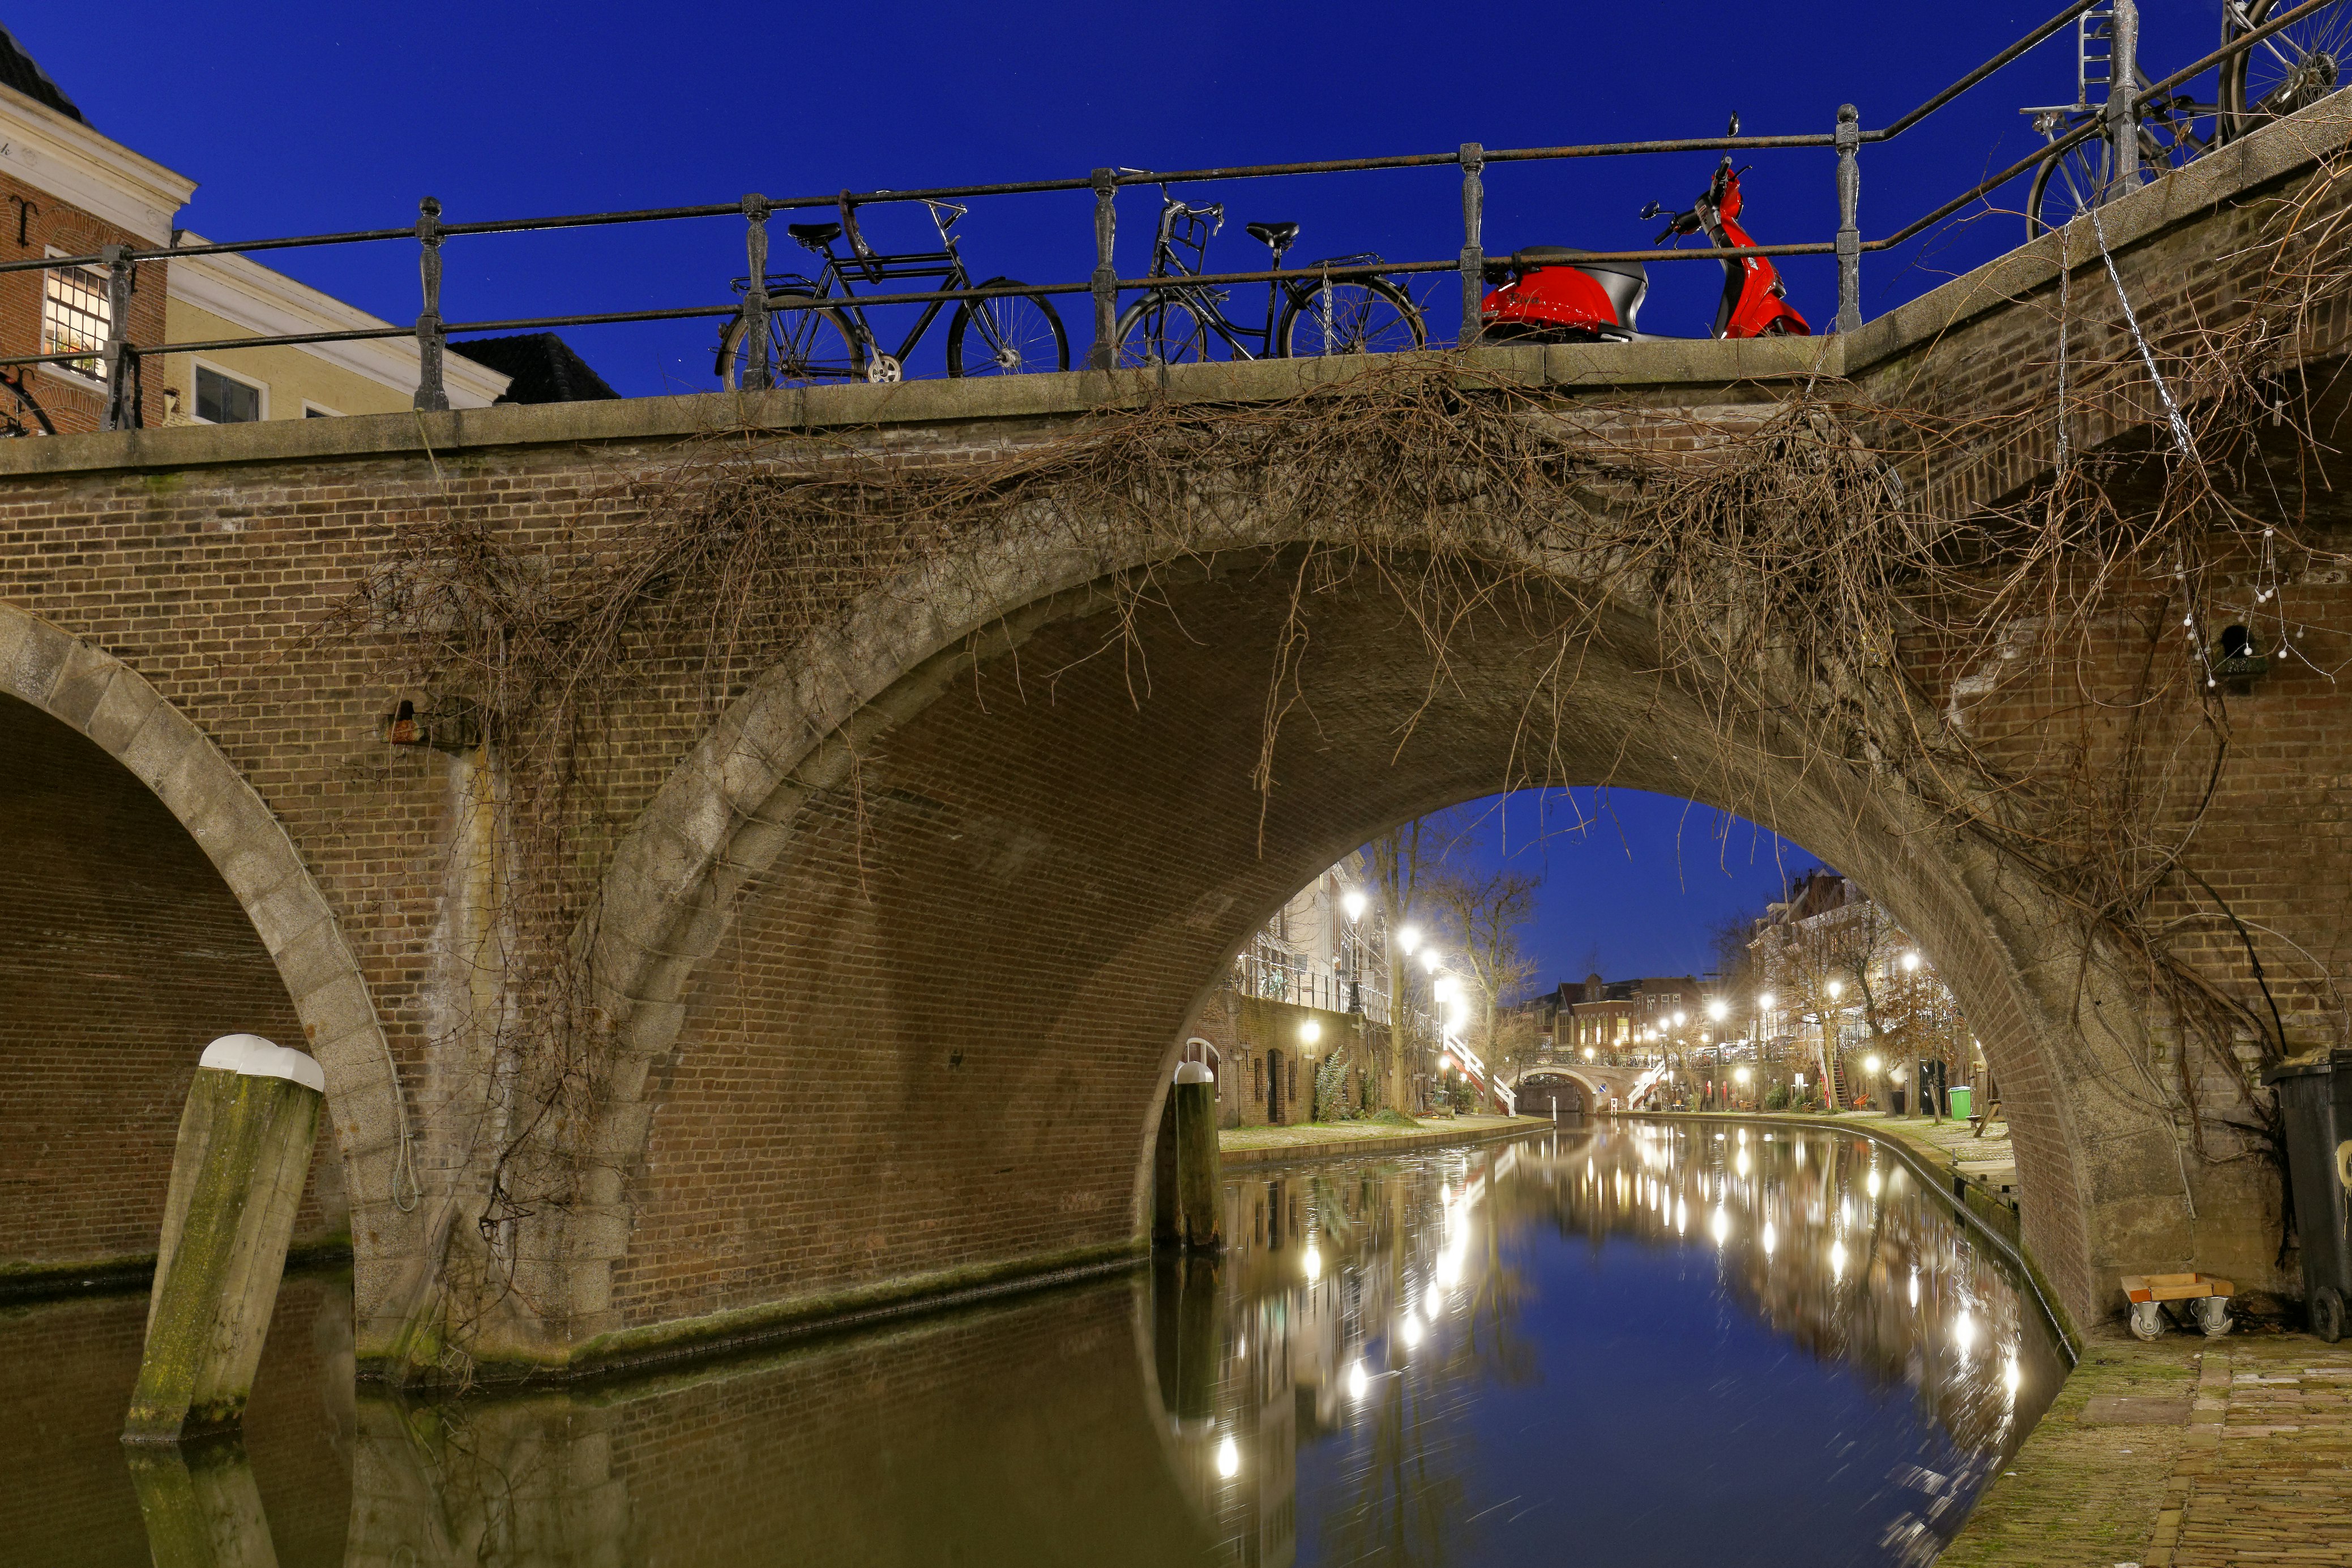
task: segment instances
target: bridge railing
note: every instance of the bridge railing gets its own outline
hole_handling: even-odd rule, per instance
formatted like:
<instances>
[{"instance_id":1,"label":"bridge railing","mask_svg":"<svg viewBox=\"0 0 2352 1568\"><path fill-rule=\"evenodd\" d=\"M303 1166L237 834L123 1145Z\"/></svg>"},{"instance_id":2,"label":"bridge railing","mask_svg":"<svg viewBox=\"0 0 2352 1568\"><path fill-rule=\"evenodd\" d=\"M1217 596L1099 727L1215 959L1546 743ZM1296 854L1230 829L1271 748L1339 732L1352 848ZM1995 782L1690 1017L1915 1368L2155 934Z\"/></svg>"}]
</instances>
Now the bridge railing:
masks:
<instances>
[{"instance_id":1,"label":"bridge railing","mask_svg":"<svg viewBox=\"0 0 2352 1568\"><path fill-rule=\"evenodd\" d=\"M1457 256L1189 275L1184 282L1206 286L1459 272L1463 306L1462 342L1475 343L1485 280L1483 170L1492 164L1710 152L1820 149L1834 153L1840 223L1832 239L1736 248L1633 249L1588 252L1592 259L1684 262L1746 256L1834 256L1838 262L1838 331L1861 326L1860 258L1903 245L2011 182L2092 140L2112 139L2117 174L2104 199L2138 183L2140 156L2136 105L2179 88L2340 0L2303 0L2165 78L2136 89L2136 21L2119 27L2108 109L1885 235L1865 239L1859 225L1860 149L1901 136L2099 5L2136 18L2136 0L2074 0L2024 36L1888 125L1865 130L1853 105L1842 106L1832 131L1789 135L1704 137L1511 149L1465 142L1451 152L1155 172L1100 167L1081 177L772 198L755 193L730 202L509 219L445 223L438 200L425 197L415 223L402 226L151 248L109 245L87 255L0 261L0 273L97 267L106 272L110 335L103 345L0 357L0 369L41 364L94 367L107 389L106 429L139 423L138 366L142 356L413 338L421 354L415 408L446 409L442 373L445 343L452 334L541 331L555 328L704 319L839 306L845 299L791 297L656 308L451 322L442 316L440 246L451 238L734 217L745 221L751 277L764 276L765 225L773 213L893 202L945 201L1092 190L1095 194L1095 268L1084 280L855 296L856 307L958 303L1018 295L1089 295L1095 329L1088 367L1113 368L1118 296L1163 287L1165 277L1119 277L1113 264L1117 193L1126 187L1451 166L1460 169L1464 242ZM133 269L142 262L399 241L419 245L424 305L414 325L137 345L124 335Z\"/></svg>"}]
</instances>

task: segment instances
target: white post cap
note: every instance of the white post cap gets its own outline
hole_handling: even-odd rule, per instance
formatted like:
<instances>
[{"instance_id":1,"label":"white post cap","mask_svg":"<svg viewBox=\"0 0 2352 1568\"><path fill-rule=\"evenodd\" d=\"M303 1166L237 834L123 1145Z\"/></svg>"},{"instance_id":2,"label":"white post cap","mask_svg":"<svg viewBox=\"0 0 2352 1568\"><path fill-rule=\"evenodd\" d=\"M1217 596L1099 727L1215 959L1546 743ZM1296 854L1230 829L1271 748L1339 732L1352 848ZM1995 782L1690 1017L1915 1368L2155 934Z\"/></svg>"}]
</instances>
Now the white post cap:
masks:
<instances>
[{"instance_id":1,"label":"white post cap","mask_svg":"<svg viewBox=\"0 0 2352 1568\"><path fill-rule=\"evenodd\" d=\"M1186 1061L1179 1064L1174 1072L1174 1083L1181 1085L1187 1084L1208 1083L1213 1082L1213 1074L1205 1063L1195 1061Z\"/></svg>"},{"instance_id":2,"label":"white post cap","mask_svg":"<svg viewBox=\"0 0 2352 1568\"><path fill-rule=\"evenodd\" d=\"M323 1094L324 1074L317 1061L306 1053L280 1047L258 1035L235 1034L215 1039L204 1051L198 1066L247 1075L291 1080Z\"/></svg>"}]
</instances>

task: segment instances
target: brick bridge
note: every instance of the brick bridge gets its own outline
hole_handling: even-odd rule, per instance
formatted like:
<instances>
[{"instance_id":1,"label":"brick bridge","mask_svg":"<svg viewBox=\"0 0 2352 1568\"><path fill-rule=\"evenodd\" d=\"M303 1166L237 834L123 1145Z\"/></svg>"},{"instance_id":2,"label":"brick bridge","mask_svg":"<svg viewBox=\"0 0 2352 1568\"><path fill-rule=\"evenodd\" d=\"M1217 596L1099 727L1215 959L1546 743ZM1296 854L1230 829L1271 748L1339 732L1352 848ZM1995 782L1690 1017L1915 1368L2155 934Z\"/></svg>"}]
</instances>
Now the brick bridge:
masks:
<instances>
[{"instance_id":1,"label":"brick bridge","mask_svg":"<svg viewBox=\"0 0 2352 1568\"><path fill-rule=\"evenodd\" d=\"M205 1039L245 1029L308 1047L325 1066L331 1111L303 1233L351 1230L362 1363L390 1371L446 1360L454 1338L484 1371L592 1367L1125 1260L1141 1245L1152 1138L1178 1043L1240 942L1307 878L1388 826L1505 779L1528 650L1497 634L1465 643L1444 684L1392 601L1334 593L1307 611L1319 670L1311 738L1285 744L1270 797L1255 788L1270 649L1289 632L1289 572L1246 570L1297 539L1234 538L1211 570L1161 573L1162 612L1135 618L1133 657L1095 658L1134 605L1104 586L1141 565L1133 552L973 543L946 578L902 582L847 611L824 648L750 684L705 733L688 671L617 707L592 782L613 833L589 929L614 1052L592 1112L546 1131L585 1171L570 1198L475 1232L513 1106L501 1099L499 927L480 836L497 759L385 742L385 645L309 635L380 566L403 527L452 515L556 553L628 521L628 486L733 432L748 464L786 464L830 433L920 460L1041 444L1107 402L1278 400L1329 368L1313 361L518 408L78 435L0 449L0 1260L23 1277L134 1273L152 1248L180 1098ZM2119 1270L2192 1265L2275 1286L2276 1186L2261 1163L2202 1160L2151 1079L2127 988L2078 989L2065 922L2025 883L1854 771L1817 762L1773 779L1779 829L1861 880L1920 938L1959 996L2006 1088L2033 1254L2074 1312L2102 1311ZM1606 393L1635 440L1687 444L1701 422L1761 417L1801 379L1842 374L1884 402L1993 410L2042 395L2059 256L2045 239L1837 339L1485 350L1482 363L1570 403ZM2313 672L2284 668L2231 706L2239 738L2196 847L2245 921L2332 976L2347 950L2347 695ZM2352 140L2352 104L2333 99L2108 208L2106 234L2151 331L2227 314L2255 198L2323 189L2314 172ZM1572 693L1563 778L1706 798L1725 773L1703 708L1650 673L1633 638L1595 648ZM2352 599L2339 579L2295 585L2321 664L2342 662ZM2120 331L2095 255L2073 273L2077 329L2116 354ZM2023 450L1987 457L1975 496L2029 484L2049 459ZM2273 966L2303 1044L2326 1023L2284 956ZM2216 986L2242 988L2235 937L2202 951ZM2306 357L2334 354L2348 324L2319 321Z\"/></svg>"}]
</instances>

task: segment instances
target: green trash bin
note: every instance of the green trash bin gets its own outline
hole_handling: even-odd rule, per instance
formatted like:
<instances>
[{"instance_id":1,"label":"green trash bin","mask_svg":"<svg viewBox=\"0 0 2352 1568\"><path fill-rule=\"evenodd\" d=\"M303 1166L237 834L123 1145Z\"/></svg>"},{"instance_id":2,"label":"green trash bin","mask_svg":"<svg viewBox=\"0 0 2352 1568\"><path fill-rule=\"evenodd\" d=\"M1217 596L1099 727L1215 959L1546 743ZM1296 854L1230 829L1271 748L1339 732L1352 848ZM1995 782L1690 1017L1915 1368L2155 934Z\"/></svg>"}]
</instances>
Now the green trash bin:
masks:
<instances>
[{"instance_id":1,"label":"green trash bin","mask_svg":"<svg viewBox=\"0 0 2352 1568\"><path fill-rule=\"evenodd\" d=\"M1955 1119L1964 1120L1972 1116L1972 1088L1968 1085L1955 1085L1948 1092L1951 1116Z\"/></svg>"},{"instance_id":2,"label":"green trash bin","mask_svg":"<svg viewBox=\"0 0 2352 1568\"><path fill-rule=\"evenodd\" d=\"M2345 1334L2347 1301L2352 1301L2352 1051L2335 1051L2323 1059L2284 1065L2265 1073L2264 1082L2275 1088L2286 1133L2289 1171L2312 1331L2326 1342L2336 1342Z\"/></svg>"}]
</instances>

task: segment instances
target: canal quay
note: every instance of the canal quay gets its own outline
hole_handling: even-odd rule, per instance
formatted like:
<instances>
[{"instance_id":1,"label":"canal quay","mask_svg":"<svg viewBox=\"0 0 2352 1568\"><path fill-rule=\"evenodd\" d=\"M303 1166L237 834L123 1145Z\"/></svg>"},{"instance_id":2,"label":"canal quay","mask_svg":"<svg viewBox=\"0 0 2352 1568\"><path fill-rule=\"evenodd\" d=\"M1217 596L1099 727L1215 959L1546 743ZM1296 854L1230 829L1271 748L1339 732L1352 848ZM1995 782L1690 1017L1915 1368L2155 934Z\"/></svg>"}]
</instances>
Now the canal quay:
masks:
<instances>
[{"instance_id":1,"label":"canal quay","mask_svg":"<svg viewBox=\"0 0 2352 1568\"><path fill-rule=\"evenodd\" d=\"M241 1443L146 1454L119 1442L121 1404L138 1364L144 1297L82 1299L13 1308L0 1322L2 1561L61 1568L174 1562L300 1564L855 1563L1690 1563L1771 1564L1926 1563L1949 1538L2062 1388L2066 1353L2028 1291L1885 1145L1848 1131L1605 1121L1481 1143L1232 1172L1221 1191L1227 1249L888 1325L565 1390L408 1402L353 1384L347 1283L332 1274L297 1274L281 1291Z\"/></svg>"}]
</instances>

